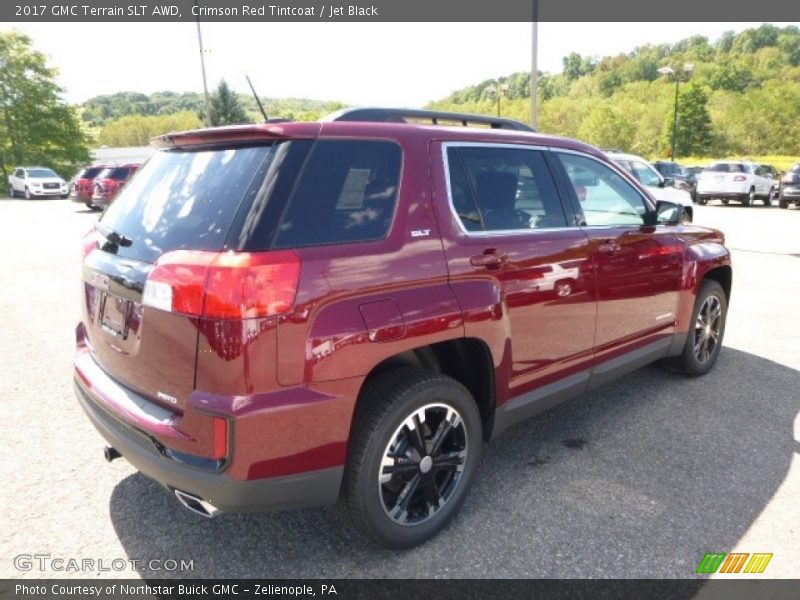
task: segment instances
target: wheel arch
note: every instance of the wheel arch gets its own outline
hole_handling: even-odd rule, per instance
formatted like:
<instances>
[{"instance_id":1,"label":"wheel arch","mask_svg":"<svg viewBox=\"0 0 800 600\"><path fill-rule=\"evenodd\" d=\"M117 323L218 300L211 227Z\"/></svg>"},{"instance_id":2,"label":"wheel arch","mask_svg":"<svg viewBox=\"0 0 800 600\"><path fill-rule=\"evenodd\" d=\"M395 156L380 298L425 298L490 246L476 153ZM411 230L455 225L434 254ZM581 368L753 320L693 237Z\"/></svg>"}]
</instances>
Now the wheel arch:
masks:
<instances>
[{"instance_id":1,"label":"wheel arch","mask_svg":"<svg viewBox=\"0 0 800 600\"><path fill-rule=\"evenodd\" d=\"M476 402L481 418L484 438L488 440L491 432L496 402L494 365L490 348L484 341L477 338L465 337L422 346L399 353L386 358L372 368L363 381L356 401L352 423L356 422L359 410L363 410L366 401L363 395L364 388L372 379L386 372L396 368L412 366L449 376L463 385L470 393Z\"/></svg>"}]
</instances>

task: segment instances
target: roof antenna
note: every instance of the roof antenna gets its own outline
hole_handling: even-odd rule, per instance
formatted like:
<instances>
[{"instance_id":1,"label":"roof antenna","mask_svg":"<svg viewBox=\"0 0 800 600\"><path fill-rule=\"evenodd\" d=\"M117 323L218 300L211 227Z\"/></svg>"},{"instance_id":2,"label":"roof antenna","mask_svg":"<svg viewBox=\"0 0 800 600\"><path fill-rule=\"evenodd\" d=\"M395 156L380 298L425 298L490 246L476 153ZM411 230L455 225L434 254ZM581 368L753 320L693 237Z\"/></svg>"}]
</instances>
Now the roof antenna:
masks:
<instances>
[{"instance_id":1,"label":"roof antenna","mask_svg":"<svg viewBox=\"0 0 800 600\"><path fill-rule=\"evenodd\" d=\"M264 122L268 122L268 117L258 96L250 79L248 75L245 75L248 83L254 96L260 111L264 118Z\"/></svg>"}]
</instances>

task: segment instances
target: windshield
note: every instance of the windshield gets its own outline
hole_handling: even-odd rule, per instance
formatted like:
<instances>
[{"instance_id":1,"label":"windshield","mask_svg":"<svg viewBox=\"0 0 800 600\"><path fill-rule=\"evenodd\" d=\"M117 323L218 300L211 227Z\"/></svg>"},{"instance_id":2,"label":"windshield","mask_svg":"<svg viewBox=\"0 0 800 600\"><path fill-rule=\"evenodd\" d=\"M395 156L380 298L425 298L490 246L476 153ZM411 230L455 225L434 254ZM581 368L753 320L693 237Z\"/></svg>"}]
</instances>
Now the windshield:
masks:
<instances>
[{"instance_id":1,"label":"windshield","mask_svg":"<svg viewBox=\"0 0 800 600\"><path fill-rule=\"evenodd\" d=\"M117 253L121 256L153 263L163 252L184 248L199 250L222 250L226 236L240 203L258 175L263 178L263 169L271 158L274 145L244 148L204 151L160 151L155 153L139 171L101 218L101 222L112 230L133 241L129 247L119 247Z\"/></svg>"},{"instance_id":2,"label":"windshield","mask_svg":"<svg viewBox=\"0 0 800 600\"><path fill-rule=\"evenodd\" d=\"M661 183L661 179L655 169L644 163L637 161L631 161L631 165L633 173L637 180L645 186L658 187Z\"/></svg>"},{"instance_id":3,"label":"windshield","mask_svg":"<svg viewBox=\"0 0 800 600\"><path fill-rule=\"evenodd\" d=\"M31 178L58 178L58 176L55 172L50 169L44 168L40 168L36 169L32 169L28 170L28 176Z\"/></svg>"}]
</instances>

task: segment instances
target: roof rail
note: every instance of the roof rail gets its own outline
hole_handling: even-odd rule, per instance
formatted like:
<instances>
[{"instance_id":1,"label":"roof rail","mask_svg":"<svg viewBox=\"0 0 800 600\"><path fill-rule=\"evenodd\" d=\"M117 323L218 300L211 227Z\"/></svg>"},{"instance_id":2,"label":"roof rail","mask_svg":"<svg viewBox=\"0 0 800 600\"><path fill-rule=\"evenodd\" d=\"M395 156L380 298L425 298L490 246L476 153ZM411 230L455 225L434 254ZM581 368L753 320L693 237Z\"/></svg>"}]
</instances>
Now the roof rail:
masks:
<instances>
[{"instance_id":1,"label":"roof rail","mask_svg":"<svg viewBox=\"0 0 800 600\"><path fill-rule=\"evenodd\" d=\"M460 122L464 127L474 124L488 125L494 129L503 129L530 132L536 131L522 122L511 119L464 113L414 109L384 108L347 108L323 117L320 121L327 122L381 122L408 123L407 119L429 120L433 125L438 125L440 121L447 121L446 125L450 125L454 122Z\"/></svg>"}]
</instances>

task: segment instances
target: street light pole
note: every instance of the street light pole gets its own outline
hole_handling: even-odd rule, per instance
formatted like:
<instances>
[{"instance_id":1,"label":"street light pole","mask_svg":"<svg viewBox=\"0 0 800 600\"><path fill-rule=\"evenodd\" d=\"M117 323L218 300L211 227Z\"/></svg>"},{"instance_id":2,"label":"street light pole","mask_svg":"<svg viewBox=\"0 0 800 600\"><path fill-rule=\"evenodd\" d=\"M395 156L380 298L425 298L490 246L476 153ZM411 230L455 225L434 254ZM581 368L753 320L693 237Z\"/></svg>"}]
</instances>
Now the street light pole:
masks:
<instances>
[{"instance_id":1,"label":"street light pole","mask_svg":"<svg viewBox=\"0 0 800 600\"><path fill-rule=\"evenodd\" d=\"M675 161L677 135L678 119L679 88L680 78L680 74L674 69L668 66L666 66L658 69L658 72L668 77L674 77L675 82L674 110L673 115L671 153L670 157L671 163ZM682 72L685 73L687 80L693 71L694 65L690 63L683 64Z\"/></svg>"},{"instance_id":2,"label":"street light pole","mask_svg":"<svg viewBox=\"0 0 800 600\"><path fill-rule=\"evenodd\" d=\"M207 127L212 127L211 108L210 99L208 91L206 74L203 51L203 47L199 15L199 11L198 10L197 25L197 33L200 57L204 93L206 116L206 123ZM197 0L195 0L193 5L197 6Z\"/></svg>"},{"instance_id":3,"label":"street light pole","mask_svg":"<svg viewBox=\"0 0 800 600\"><path fill-rule=\"evenodd\" d=\"M533 0L532 29L532 57L530 86L531 108L531 125L533 129L537 129L538 121L538 27L538 0Z\"/></svg>"}]
</instances>

